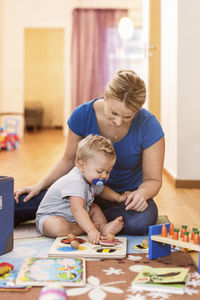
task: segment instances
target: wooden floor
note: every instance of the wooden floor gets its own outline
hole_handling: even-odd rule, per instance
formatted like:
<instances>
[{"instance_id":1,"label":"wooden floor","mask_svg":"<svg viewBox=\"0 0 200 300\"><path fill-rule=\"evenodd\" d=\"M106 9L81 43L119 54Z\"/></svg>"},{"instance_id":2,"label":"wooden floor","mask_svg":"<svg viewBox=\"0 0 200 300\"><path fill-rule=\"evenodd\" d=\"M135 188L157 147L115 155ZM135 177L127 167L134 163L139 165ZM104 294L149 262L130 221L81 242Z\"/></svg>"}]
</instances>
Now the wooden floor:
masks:
<instances>
[{"instance_id":1,"label":"wooden floor","mask_svg":"<svg viewBox=\"0 0 200 300\"><path fill-rule=\"evenodd\" d=\"M26 133L23 140L21 140L19 149L10 151L0 151L0 175L6 175L14 177L15 183L15 190L16 190L24 186L34 184L44 176L45 176L50 169L59 158L64 151L65 139L61 130L43 130L33 133ZM177 225L186 224L190 227L198 227L200 230L200 189L189 189L175 188L167 177L163 174L163 185L158 196L154 197L159 209L159 214L167 215L170 221Z\"/></svg>"}]
</instances>

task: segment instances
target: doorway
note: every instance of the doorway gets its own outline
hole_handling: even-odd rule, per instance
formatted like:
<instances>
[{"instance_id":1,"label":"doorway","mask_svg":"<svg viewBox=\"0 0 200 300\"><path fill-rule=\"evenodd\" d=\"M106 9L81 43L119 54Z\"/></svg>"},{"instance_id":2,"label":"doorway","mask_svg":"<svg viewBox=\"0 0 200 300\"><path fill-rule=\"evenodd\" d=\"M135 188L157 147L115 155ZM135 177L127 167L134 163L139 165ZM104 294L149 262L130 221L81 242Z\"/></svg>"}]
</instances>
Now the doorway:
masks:
<instances>
[{"instance_id":1,"label":"doorway","mask_svg":"<svg viewBox=\"0 0 200 300\"><path fill-rule=\"evenodd\" d=\"M40 111L40 117L35 116L35 120L40 120L39 128L62 128L63 126L64 89L64 28L25 28L25 46L24 77L24 106L26 111L35 112Z\"/></svg>"}]
</instances>

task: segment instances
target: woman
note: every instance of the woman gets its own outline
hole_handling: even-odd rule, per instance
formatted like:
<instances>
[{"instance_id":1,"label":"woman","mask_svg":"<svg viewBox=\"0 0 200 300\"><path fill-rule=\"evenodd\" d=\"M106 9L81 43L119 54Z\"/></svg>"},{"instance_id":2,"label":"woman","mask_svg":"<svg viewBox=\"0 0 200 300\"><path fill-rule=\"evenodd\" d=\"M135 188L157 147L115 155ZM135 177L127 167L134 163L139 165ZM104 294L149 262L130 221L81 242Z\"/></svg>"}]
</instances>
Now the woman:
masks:
<instances>
[{"instance_id":1,"label":"woman","mask_svg":"<svg viewBox=\"0 0 200 300\"><path fill-rule=\"evenodd\" d=\"M110 139L113 143L117 158L116 162L108 180L107 185L118 193L126 193L127 197L126 201L120 205L113 202L100 200L96 198L95 202L102 208L106 217L109 222L119 216L123 216L124 220L124 227L120 234L142 235L148 232L148 226L156 223L158 214L157 207L152 198L159 192L162 184L162 172L164 157L164 134L160 125L154 116L145 109L142 108L146 98L146 90L144 82L133 70L118 70L108 83L105 89L105 93L103 98L99 98L83 104L76 108L72 113L68 121L69 132L68 130L66 147L63 156L46 177L34 186L26 187L16 192L15 197L16 201L15 210L15 225L23 221L35 218L35 213L40 202L47 188L60 177L67 173L73 168L78 142L89 134L98 134ZM26 193L26 196L20 197Z\"/></svg>"}]
</instances>

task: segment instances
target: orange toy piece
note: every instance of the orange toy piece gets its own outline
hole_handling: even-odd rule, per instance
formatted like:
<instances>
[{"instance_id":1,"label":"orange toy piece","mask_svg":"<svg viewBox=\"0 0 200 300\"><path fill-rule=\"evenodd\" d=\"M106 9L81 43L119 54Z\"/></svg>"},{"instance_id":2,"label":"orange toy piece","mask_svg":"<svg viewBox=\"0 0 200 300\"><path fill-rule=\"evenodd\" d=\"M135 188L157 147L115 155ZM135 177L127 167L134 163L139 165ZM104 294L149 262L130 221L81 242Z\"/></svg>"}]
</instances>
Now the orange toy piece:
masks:
<instances>
[{"instance_id":1,"label":"orange toy piece","mask_svg":"<svg viewBox=\"0 0 200 300\"><path fill-rule=\"evenodd\" d=\"M187 232L187 225L182 225L180 236L183 240L184 237L184 232Z\"/></svg>"},{"instance_id":2,"label":"orange toy piece","mask_svg":"<svg viewBox=\"0 0 200 300\"><path fill-rule=\"evenodd\" d=\"M171 237L175 240L178 240L179 238L179 229L178 228L174 228L173 237ZM174 249L176 246L173 246Z\"/></svg>"},{"instance_id":3,"label":"orange toy piece","mask_svg":"<svg viewBox=\"0 0 200 300\"><path fill-rule=\"evenodd\" d=\"M194 244L199 245L199 231L195 231L194 234Z\"/></svg>"},{"instance_id":4,"label":"orange toy piece","mask_svg":"<svg viewBox=\"0 0 200 300\"><path fill-rule=\"evenodd\" d=\"M183 242L184 241L185 242L189 242L189 232L184 232ZM182 250L185 252L187 252L187 249L185 248Z\"/></svg>"},{"instance_id":5,"label":"orange toy piece","mask_svg":"<svg viewBox=\"0 0 200 300\"><path fill-rule=\"evenodd\" d=\"M192 240L194 240L194 236L196 230L197 231L199 230L197 228L192 228L191 239Z\"/></svg>"},{"instance_id":6,"label":"orange toy piece","mask_svg":"<svg viewBox=\"0 0 200 300\"><path fill-rule=\"evenodd\" d=\"M162 237L167 237L168 236L167 229L165 224L162 225L161 234Z\"/></svg>"},{"instance_id":7,"label":"orange toy piece","mask_svg":"<svg viewBox=\"0 0 200 300\"><path fill-rule=\"evenodd\" d=\"M172 223L170 223L169 234L172 238L173 237L174 231L174 224Z\"/></svg>"}]
</instances>

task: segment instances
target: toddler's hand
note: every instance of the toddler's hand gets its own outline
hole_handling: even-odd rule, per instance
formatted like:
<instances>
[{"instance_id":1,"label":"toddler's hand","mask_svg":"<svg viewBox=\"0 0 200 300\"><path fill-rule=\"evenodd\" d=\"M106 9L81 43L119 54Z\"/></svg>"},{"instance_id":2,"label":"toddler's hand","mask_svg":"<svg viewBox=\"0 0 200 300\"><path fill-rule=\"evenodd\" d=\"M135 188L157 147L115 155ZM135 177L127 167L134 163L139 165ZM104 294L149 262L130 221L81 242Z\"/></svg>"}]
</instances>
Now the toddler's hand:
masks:
<instances>
[{"instance_id":1,"label":"toddler's hand","mask_svg":"<svg viewBox=\"0 0 200 300\"><path fill-rule=\"evenodd\" d=\"M120 203L124 201L126 201L126 200L130 193L133 193L131 191L127 191L123 193L124 194L119 195L118 202Z\"/></svg>"},{"instance_id":2,"label":"toddler's hand","mask_svg":"<svg viewBox=\"0 0 200 300\"><path fill-rule=\"evenodd\" d=\"M98 244L100 239L100 232L95 228L91 228L93 229L89 230L88 234L87 232L88 241L93 244Z\"/></svg>"}]
</instances>

